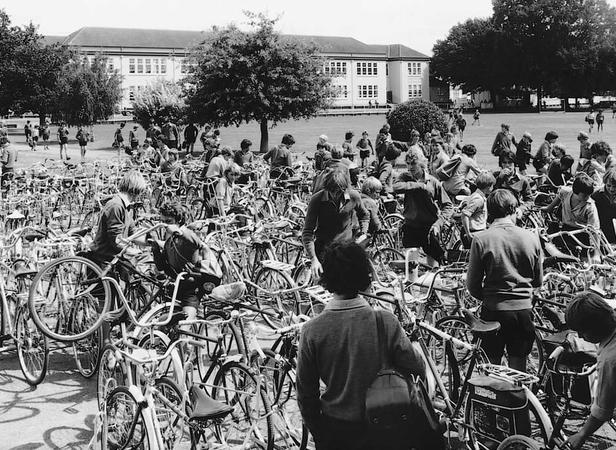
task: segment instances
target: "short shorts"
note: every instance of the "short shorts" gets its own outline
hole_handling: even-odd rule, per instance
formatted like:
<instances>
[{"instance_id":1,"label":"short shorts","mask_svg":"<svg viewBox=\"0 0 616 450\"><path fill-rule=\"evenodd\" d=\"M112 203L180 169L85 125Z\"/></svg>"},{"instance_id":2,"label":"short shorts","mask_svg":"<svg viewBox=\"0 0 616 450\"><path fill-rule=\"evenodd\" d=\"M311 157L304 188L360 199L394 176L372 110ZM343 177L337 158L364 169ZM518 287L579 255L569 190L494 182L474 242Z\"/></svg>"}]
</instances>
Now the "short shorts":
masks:
<instances>
[{"instance_id":1,"label":"short shorts","mask_svg":"<svg viewBox=\"0 0 616 450\"><path fill-rule=\"evenodd\" d=\"M508 356L520 357L524 357L530 354L535 338L535 329L531 309L508 311L490 311L483 308L480 316L483 321L496 321L500 323L501 327L496 336L491 336L487 339L483 340L481 345L487 356L491 359L501 360L506 348Z\"/></svg>"}]
</instances>

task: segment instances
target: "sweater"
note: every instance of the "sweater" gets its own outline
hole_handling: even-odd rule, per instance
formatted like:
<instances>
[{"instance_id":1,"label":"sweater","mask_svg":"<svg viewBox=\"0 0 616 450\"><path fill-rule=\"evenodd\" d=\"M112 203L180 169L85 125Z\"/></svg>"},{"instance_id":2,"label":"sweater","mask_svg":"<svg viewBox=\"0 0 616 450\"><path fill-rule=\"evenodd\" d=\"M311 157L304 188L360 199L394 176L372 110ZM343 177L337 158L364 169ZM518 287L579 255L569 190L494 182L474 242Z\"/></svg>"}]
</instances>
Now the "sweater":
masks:
<instances>
[{"instance_id":1,"label":"sweater","mask_svg":"<svg viewBox=\"0 0 616 450\"><path fill-rule=\"evenodd\" d=\"M508 219L497 219L489 229L475 234L471 247L469 263L467 274L467 285L470 295L483 301L483 306L492 311L503 310L517 310L530 309L532 305L532 289L541 286L543 278L542 259L542 251L538 236L532 231L523 229L515 225Z\"/></svg>"},{"instance_id":2,"label":"sweater","mask_svg":"<svg viewBox=\"0 0 616 450\"><path fill-rule=\"evenodd\" d=\"M349 422L359 422L364 420L366 391L380 369L379 350L375 312L366 301L360 298L346 300L332 300L321 314L305 324L301 334L297 365L297 389L298 403L303 419L311 432L318 434L318 426L321 415ZM423 377L425 373L425 365L421 356L413 347L395 316L388 312L382 311L384 330L393 365L405 375L415 374ZM325 390L320 394L320 379L325 384Z\"/></svg>"}]
</instances>

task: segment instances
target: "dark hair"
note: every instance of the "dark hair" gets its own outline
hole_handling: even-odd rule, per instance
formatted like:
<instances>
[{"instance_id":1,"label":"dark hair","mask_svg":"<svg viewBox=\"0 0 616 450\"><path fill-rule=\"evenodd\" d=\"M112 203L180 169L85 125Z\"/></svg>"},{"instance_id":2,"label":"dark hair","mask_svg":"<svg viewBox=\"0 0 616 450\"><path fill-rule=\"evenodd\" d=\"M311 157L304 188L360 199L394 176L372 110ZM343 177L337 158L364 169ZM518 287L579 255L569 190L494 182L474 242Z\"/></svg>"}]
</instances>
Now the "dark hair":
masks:
<instances>
[{"instance_id":1,"label":"dark hair","mask_svg":"<svg viewBox=\"0 0 616 450\"><path fill-rule=\"evenodd\" d=\"M591 195L594 191L594 184L592 179L586 173L580 172L582 173L577 174L573 182L572 190L574 194L582 194Z\"/></svg>"},{"instance_id":2,"label":"dark hair","mask_svg":"<svg viewBox=\"0 0 616 450\"><path fill-rule=\"evenodd\" d=\"M611 148L607 142L603 141L598 141L594 143L593 143L590 148L591 156L606 155L612 154L612 152Z\"/></svg>"},{"instance_id":3,"label":"dark hair","mask_svg":"<svg viewBox=\"0 0 616 450\"><path fill-rule=\"evenodd\" d=\"M571 168L574 162L574 158L570 155L566 154L560 158L560 162L561 168Z\"/></svg>"},{"instance_id":4,"label":"dark hair","mask_svg":"<svg viewBox=\"0 0 616 450\"><path fill-rule=\"evenodd\" d=\"M322 263L323 273L321 277L321 284L329 291L347 298L353 298L361 291L365 290L370 286L371 280L372 268L366 251L359 245L351 241L335 241L325 249L322 259Z\"/></svg>"},{"instance_id":5,"label":"dark hair","mask_svg":"<svg viewBox=\"0 0 616 450\"><path fill-rule=\"evenodd\" d=\"M215 129L213 132L214 135L220 135L220 131L219 129Z\"/></svg>"},{"instance_id":6,"label":"dark hair","mask_svg":"<svg viewBox=\"0 0 616 450\"><path fill-rule=\"evenodd\" d=\"M353 138L354 134L352 131L347 131L345 134L345 140L349 140Z\"/></svg>"},{"instance_id":7,"label":"dark hair","mask_svg":"<svg viewBox=\"0 0 616 450\"><path fill-rule=\"evenodd\" d=\"M471 156L475 155L477 152L477 151L476 147L472 144L466 144L468 145L464 145L461 151L465 154Z\"/></svg>"},{"instance_id":8,"label":"dark hair","mask_svg":"<svg viewBox=\"0 0 616 450\"><path fill-rule=\"evenodd\" d=\"M401 152L396 146L389 142L384 153L384 159L388 161L392 161L396 159L400 156Z\"/></svg>"},{"instance_id":9,"label":"dark hair","mask_svg":"<svg viewBox=\"0 0 616 450\"><path fill-rule=\"evenodd\" d=\"M553 131L549 131L545 136L545 140L548 141L558 139L558 137L559 137L557 133Z\"/></svg>"},{"instance_id":10,"label":"dark hair","mask_svg":"<svg viewBox=\"0 0 616 450\"><path fill-rule=\"evenodd\" d=\"M290 134L285 134L282 139L282 144L286 145L290 145L288 146L295 144L295 140L293 136Z\"/></svg>"},{"instance_id":11,"label":"dark hair","mask_svg":"<svg viewBox=\"0 0 616 450\"><path fill-rule=\"evenodd\" d=\"M243 151L251 146L252 146L252 141L251 141L248 139L243 139L241 142L240 146Z\"/></svg>"},{"instance_id":12,"label":"dark hair","mask_svg":"<svg viewBox=\"0 0 616 450\"><path fill-rule=\"evenodd\" d=\"M611 333L616 326L616 315L613 309L596 293L586 291L576 295L567 307L565 316L568 327L575 331L597 331L601 334L606 335Z\"/></svg>"},{"instance_id":13,"label":"dark hair","mask_svg":"<svg viewBox=\"0 0 616 450\"><path fill-rule=\"evenodd\" d=\"M490 194L487 199L487 207L488 215L494 219L502 218L514 214L518 205L518 201L513 193L506 189L497 189Z\"/></svg>"},{"instance_id":14,"label":"dark hair","mask_svg":"<svg viewBox=\"0 0 616 450\"><path fill-rule=\"evenodd\" d=\"M516 159L515 154L511 151L509 150L503 150L499 155L499 166L501 166L505 163L514 163L515 165Z\"/></svg>"},{"instance_id":15,"label":"dark hair","mask_svg":"<svg viewBox=\"0 0 616 450\"><path fill-rule=\"evenodd\" d=\"M504 129L510 130L510 125L505 123L502 123L501 126L501 128L506 128Z\"/></svg>"},{"instance_id":16,"label":"dark hair","mask_svg":"<svg viewBox=\"0 0 616 450\"><path fill-rule=\"evenodd\" d=\"M188 220L190 220L190 215L187 209L178 202L165 202L160 208L159 212L161 216L171 217L175 220L178 225L185 225Z\"/></svg>"}]
</instances>

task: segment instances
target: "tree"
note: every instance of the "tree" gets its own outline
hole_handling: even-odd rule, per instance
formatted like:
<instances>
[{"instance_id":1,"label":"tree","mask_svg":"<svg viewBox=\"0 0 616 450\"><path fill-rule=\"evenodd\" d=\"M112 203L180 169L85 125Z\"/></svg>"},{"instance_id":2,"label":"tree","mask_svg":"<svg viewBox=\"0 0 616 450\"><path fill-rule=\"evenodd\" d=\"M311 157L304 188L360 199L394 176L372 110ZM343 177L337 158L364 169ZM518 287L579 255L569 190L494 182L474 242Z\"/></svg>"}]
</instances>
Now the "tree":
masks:
<instances>
[{"instance_id":1,"label":"tree","mask_svg":"<svg viewBox=\"0 0 616 450\"><path fill-rule=\"evenodd\" d=\"M322 70L323 62L315 45L302 42L294 38L282 36L273 28L277 20L246 12L251 32L243 32L233 25L220 29L214 28L208 38L193 51L194 68L187 81L186 90L190 117L196 122L222 126L237 125L255 120L260 123L261 137L260 150L266 152L268 145L268 124L274 125L290 119L309 118L329 106L329 100L333 94L330 84L330 79Z\"/></svg>"},{"instance_id":2,"label":"tree","mask_svg":"<svg viewBox=\"0 0 616 450\"><path fill-rule=\"evenodd\" d=\"M136 121L145 129L149 129L151 119L158 125L162 125L168 117L174 123L182 122L186 114L186 103L180 86L170 82L161 80L136 93L133 103L133 114Z\"/></svg>"},{"instance_id":3,"label":"tree","mask_svg":"<svg viewBox=\"0 0 616 450\"><path fill-rule=\"evenodd\" d=\"M387 114L387 121L390 126L390 132L393 140L406 142L410 141L411 132L414 128L423 136L426 132L430 132L435 129L446 135L448 131L448 124L447 119L442 111L434 103L423 100L412 100L398 105Z\"/></svg>"},{"instance_id":4,"label":"tree","mask_svg":"<svg viewBox=\"0 0 616 450\"><path fill-rule=\"evenodd\" d=\"M25 27L11 26L10 18L4 10L0 10L0 114L6 114L11 110L17 113L32 111L43 116L49 111L54 100L54 92L61 69L69 60L70 52L65 48L58 46L49 46L43 45L42 37L37 31L36 27L31 24Z\"/></svg>"},{"instance_id":5,"label":"tree","mask_svg":"<svg viewBox=\"0 0 616 450\"><path fill-rule=\"evenodd\" d=\"M86 58L72 61L62 69L55 91L54 115L64 120L70 125L91 125L112 115L115 107L121 98L121 80L117 72L109 73L107 69L107 60L103 57L97 57L90 63Z\"/></svg>"}]
</instances>

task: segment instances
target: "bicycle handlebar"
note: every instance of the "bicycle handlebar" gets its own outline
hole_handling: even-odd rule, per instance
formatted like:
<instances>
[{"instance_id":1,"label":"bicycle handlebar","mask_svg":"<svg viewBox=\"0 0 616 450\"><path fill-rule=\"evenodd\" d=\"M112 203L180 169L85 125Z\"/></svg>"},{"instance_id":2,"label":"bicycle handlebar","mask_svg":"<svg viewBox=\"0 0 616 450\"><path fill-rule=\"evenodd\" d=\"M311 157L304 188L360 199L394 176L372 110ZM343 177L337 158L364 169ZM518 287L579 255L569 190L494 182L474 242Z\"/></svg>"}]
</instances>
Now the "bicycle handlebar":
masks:
<instances>
[{"instance_id":1,"label":"bicycle handlebar","mask_svg":"<svg viewBox=\"0 0 616 450\"><path fill-rule=\"evenodd\" d=\"M559 363L566 350L564 346L560 345L549 355L548 361L553 360L553 371L560 375L570 375L574 376L585 377L591 374L595 371L597 367L597 363L591 364L587 369L580 372L571 370L561 370L559 367Z\"/></svg>"}]
</instances>

